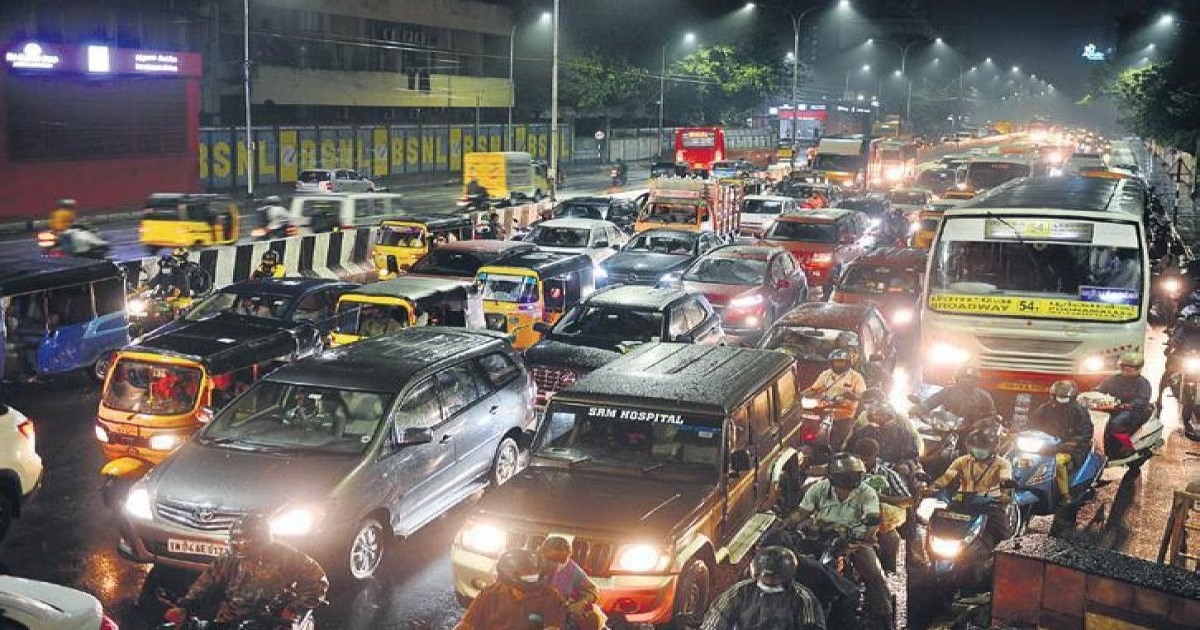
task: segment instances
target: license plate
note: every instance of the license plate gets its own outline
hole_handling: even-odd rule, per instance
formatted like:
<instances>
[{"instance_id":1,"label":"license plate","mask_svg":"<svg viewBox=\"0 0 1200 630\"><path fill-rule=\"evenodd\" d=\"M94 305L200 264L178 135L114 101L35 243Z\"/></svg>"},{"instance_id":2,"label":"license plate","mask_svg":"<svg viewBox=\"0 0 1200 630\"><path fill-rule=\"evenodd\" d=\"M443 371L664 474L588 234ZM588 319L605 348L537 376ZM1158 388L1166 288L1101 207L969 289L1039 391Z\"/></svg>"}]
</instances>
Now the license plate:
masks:
<instances>
[{"instance_id":1,"label":"license plate","mask_svg":"<svg viewBox=\"0 0 1200 630\"><path fill-rule=\"evenodd\" d=\"M209 556L214 557L219 556L226 552L228 548L226 544L203 541L176 539L168 539L168 551L174 553Z\"/></svg>"},{"instance_id":2,"label":"license plate","mask_svg":"<svg viewBox=\"0 0 1200 630\"><path fill-rule=\"evenodd\" d=\"M1042 392L1046 390L1046 386L1034 383L1014 382L1001 382L996 386L999 390L1011 392Z\"/></svg>"},{"instance_id":3,"label":"license plate","mask_svg":"<svg viewBox=\"0 0 1200 630\"><path fill-rule=\"evenodd\" d=\"M941 518L958 521L969 521L973 518L971 515L947 511L944 511L939 514L940 519Z\"/></svg>"},{"instance_id":4,"label":"license plate","mask_svg":"<svg viewBox=\"0 0 1200 630\"><path fill-rule=\"evenodd\" d=\"M115 433L131 436L138 436L138 427L134 425L114 423L105 425L109 430Z\"/></svg>"}]
</instances>

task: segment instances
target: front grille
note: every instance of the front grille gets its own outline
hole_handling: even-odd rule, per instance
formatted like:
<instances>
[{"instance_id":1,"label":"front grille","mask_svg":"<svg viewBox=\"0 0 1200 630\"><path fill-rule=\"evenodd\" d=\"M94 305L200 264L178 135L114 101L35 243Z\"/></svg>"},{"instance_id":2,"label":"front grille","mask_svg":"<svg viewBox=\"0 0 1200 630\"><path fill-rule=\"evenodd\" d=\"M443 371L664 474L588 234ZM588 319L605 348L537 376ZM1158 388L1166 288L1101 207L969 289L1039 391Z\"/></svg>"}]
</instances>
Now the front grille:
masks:
<instances>
[{"instance_id":1,"label":"front grille","mask_svg":"<svg viewBox=\"0 0 1200 630\"><path fill-rule=\"evenodd\" d=\"M156 504L157 515L167 521L197 530L210 532L227 530L239 519L244 515L246 511L173 500L159 500Z\"/></svg>"},{"instance_id":2,"label":"front grille","mask_svg":"<svg viewBox=\"0 0 1200 630\"><path fill-rule=\"evenodd\" d=\"M984 348L996 353L1014 353L1062 356L1072 354L1079 346L1081 342L1073 341L1063 341L1048 339L1018 338L998 336L979 336L978 341Z\"/></svg>"},{"instance_id":3,"label":"front grille","mask_svg":"<svg viewBox=\"0 0 1200 630\"><path fill-rule=\"evenodd\" d=\"M979 336L978 340L983 349L980 355L980 367L984 369L1029 372L1040 372L1070 374L1076 371L1075 360L1069 356L1079 348L1081 342L1030 338L1019 338L999 336Z\"/></svg>"},{"instance_id":4,"label":"front grille","mask_svg":"<svg viewBox=\"0 0 1200 630\"><path fill-rule=\"evenodd\" d=\"M572 549L572 559L588 574L592 576L605 576L610 575L615 552L615 545L610 542L577 537L571 541ZM534 534L514 532L510 534L509 543L510 547L521 547L535 552L549 535L542 533Z\"/></svg>"},{"instance_id":5,"label":"front grille","mask_svg":"<svg viewBox=\"0 0 1200 630\"><path fill-rule=\"evenodd\" d=\"M487 329L503 332L507 332L507 317L503 314L499 314L489 313L485 315L485 321Z\"/></svg>"},{"instance_id":6,"label":"front grille","mask_svg":"<svg viewBox=\"0 0 1200 630\"><path fill-rule=\"evenodd\" d=\"M581 375L577 372L569 369L549 367L532 367L531 373L540 395L546 397L564 389L575 383Z\"/></svg>"}]
</instances>

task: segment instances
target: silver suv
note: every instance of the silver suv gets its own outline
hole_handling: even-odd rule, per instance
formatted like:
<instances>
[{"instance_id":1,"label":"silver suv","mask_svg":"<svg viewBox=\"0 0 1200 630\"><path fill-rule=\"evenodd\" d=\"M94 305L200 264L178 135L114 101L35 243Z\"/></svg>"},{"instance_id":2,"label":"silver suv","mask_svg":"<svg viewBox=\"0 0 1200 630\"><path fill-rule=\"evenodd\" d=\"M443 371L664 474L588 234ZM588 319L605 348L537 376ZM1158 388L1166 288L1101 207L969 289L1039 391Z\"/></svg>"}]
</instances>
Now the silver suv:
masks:
<instances>
[{"instance_id":1,"label":"silver suv","mask_svg":"<svg viewBox=\"0 0 1200 630\"><path fill-rule=\"evenodd\" d=\"M295 187L295 192L306 193L335 192L374 192L376 188L372 180L361 174L351 169L304 169L298 176Z\"/></svg>"},{"instance_id":2,"label":"silver suv","mask_svg":"<svg viewBox=\"0 0 1200 630\"><path fill-rule=\"evenodd\" d=\"M373 576L393 535L407 537L486 485L501 485L519 471L522 448L534 428L533 401L535 390L524 363L503 335L489 331L423 326L332 350L272 372L227 406L206 427L130 490L122 513L120 553L133 561L197 568L225 551L230 524L251 510L269 516L276 537L316 557L328 570L362 580Z\"/></svg>"}]
</instances>

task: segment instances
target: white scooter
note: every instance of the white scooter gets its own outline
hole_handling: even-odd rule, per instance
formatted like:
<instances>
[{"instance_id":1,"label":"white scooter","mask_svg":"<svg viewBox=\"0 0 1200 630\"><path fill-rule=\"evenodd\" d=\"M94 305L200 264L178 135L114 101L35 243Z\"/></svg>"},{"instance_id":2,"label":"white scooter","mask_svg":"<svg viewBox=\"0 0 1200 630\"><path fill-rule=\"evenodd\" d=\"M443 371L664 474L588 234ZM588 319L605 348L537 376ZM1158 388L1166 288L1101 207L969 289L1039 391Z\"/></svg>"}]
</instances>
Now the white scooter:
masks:
<instances>
[{"instance_id":1,"label":"white scooter","mask_svg":"<svg viewBox=\"0 0 1200 630\"><path fill-rule=\"evenodd\" d=\"M1094 391L1081 393L1078 397L1078 401L1092 412L1093 423L1104 422L1103 441L1104 454L1107 458L1106 468L1110 467L1125 466L1132 470L1138 469L1164 446L1164 428L1157 406L1153 411L1150 417L1128 436L1132 445L1131 449L1122 449L1108 422L1120 401L1109 395ZM1097 420L1098 416L1103 416L1103 420Z\"/></svg>"}]
</instances>

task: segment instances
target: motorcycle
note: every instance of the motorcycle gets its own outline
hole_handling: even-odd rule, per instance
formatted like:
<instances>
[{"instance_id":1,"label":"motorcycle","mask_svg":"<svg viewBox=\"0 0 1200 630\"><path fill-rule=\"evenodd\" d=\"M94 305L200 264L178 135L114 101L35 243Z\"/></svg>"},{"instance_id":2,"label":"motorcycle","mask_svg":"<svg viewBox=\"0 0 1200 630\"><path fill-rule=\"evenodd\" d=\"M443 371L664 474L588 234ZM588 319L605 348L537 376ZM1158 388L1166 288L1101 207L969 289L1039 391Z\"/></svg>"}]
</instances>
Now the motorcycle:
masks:
<instances>
[{"instance_id":1,"label":"motorcycle","mask_svg":"<svg viewBox=\"0 0 1200 630\"><path fill-rule=\"evenodd\" d=\"M286 591L273 598L263 605L260 611L245 619L232 622L220 622L205 620L190 614L183 620L177 623L168 621L156 626L156 630L315 630L316 626L313 611L308 610L299 618L293 621L286 620L280 616L286 606L294 597L294 593ZM163 589L158 589L155 594L161 602L171 607L178 607L179 598Z\"/></svg>"},{"instance_id":2,"label":"motorcycle","mask_svg":"<svg viewBox=\"0 0 1200 630\"><path fill-rule=\"evenodd\" d=\"M809 460L816 464L826 463L834 451L830 442L830 436L835 414L839 410L844 409L846 404L840 400L834 399L811 397L806 396L801 399L801 412L800 449L804 451Z\"/></svg>"},{"instance_id":3,"label":"motorcycle","mask_svg":"<svg viewBox=\"0 0 1200 630\"><path fill-rule=\"evenodd\" d=\"M1009 533L1024 530L1021 514L1014 503L1006 498L970 493L959 493L952 497L926 498L918 509L918 517L927 522L925 544L931 585L943 594L952 595L955 591L986 587L992 553L992 543L985 535L991 507L1004 504L1006 516L1009 520Z\"/></svg>"},{"instance_id":4,"label":"motorcycle","mask_svg":"<svg viewBox=\"0 0 1200 630\"><path fill-rule=\"evenodd\" d=\"M111 248L110 243L92 226L82 223L76 223L67 229L59 232L48 230L38 233L37 244L43 251L45 255L55 257L78 257L98 259L106 258Z\"/></svg>"},{"instance_id":5,"label":"motorcycle","mask_svg":"<svg viewBox=\"0 0 1200 630\"><path fill-rule=\"evenodd\" d=\"M1056 454L1062 449L1062 441L1055 436L1039 431L1026 431L1016 435L1013 449L1008 456L1013 468L1013 477L1015 485L1013 500L1021 512L1021 523L1026 526L1030 518L1036 515L1054 515L1054 521L1051 528L1051 535L1056 535L1068 527L1073 526L1079 506L1093 495L1105 466L1106 458L1093 447L1083 461L1078 463L1069 474L1069 485L1072 499L1068 502L1059 494L1055 480ZM1024 533L1017 530L1016 535Z\"/></svg>"},{"instance_id":6,"label":"motorcycle","mask_svg":"<svg viewBox=\"0 0 1200 630\"><path fill-rule=\"evenodd\" d=\"M1009 435L1001 418L997 416L969 423L963 418L943 409L937 409L929 413L923 413L915 406L909 411L922 438L924 455L919 459L922 467L933 479L941 475L956 458L965 454L965 443L967 435L976 430L986 428L996 433L1001 446L1000 452L1004 452L1010 439ZM915 395L909 395L909 401L918 405L922 400Z\"/></svg>"},{"instance_id":7,"label":"motorcycle","mask_svg":"<svg viewBox=\"0 0 1200 630\"><path fill-rule=\"evenodd\" d=\"M456 205L460 212L482 212L491 209L490 201L486 192L476 193L477 194L464 195L460 197Z\"/></svg>"},{"instance_id":8,"label":"motorcycle","mask_svg":"<svg viewBox=\"0 0 1200 630\"><path fill-rule=\"evenodd\" d=\"M615 167L610 170L610 181L612 187L621 187L626 185L627 181L627 175L625 171L619 168Z\"/></svg>"},{"instance_id":9,"label":"motorcycle","mask_svg":"<svg viewBox=\"0 0 1200 630\"><path fill-rule=\"evenodd\" d=\"M1105 415L1103 435L1104 455L1107 459L1105 468L1125 466L1132 470L1137 470L1160 450L1164 443L1164 427L1157 408L1151 404L1150 416L1136 427L1121 427L1119 431L1108 421L1117 410L1120 401L1109 395L1094 391L1081 393L1078 398L1080 403L1093 412L1093 423L1097 422L1097 414ZM1122 445L1127 440L1131 447Z\"/></svg>"},{"instance_id":10,"label":"motorcycle","mask_svg":"<svg viewBox=\"0 0 1200 630\"><path fill-rule=\"evenodd\" d=\"M1149 314L1154 323L1167 323L1175 321L1180 307L1179 303L1185 283L1177 273L1163 275L1156 274L1152 282L1153 289Z\"/></svg>"}]
</instances>

